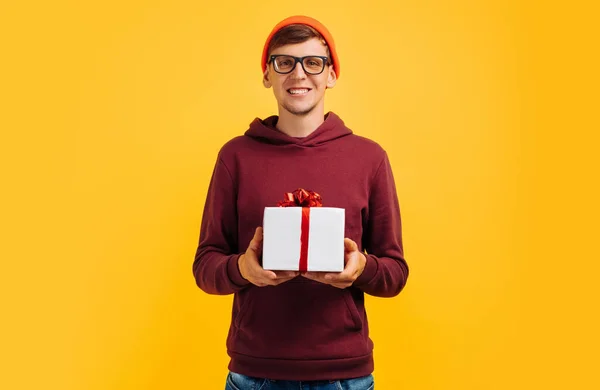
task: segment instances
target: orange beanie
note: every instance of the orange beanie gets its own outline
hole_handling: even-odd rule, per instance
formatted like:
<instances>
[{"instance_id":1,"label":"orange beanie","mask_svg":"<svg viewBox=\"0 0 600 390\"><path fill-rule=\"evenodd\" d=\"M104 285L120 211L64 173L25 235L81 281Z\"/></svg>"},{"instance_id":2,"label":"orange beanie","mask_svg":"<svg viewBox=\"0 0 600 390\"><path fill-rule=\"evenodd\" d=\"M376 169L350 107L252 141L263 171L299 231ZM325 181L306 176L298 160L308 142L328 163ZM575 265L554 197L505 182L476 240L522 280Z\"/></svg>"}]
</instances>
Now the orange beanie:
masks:
<instances>
[{"instance_id":1,"label":"orange beanie","mask_svg":"<svg viewBox=\"0 0 600 390\"><path fill-rule=\"evenodd\" d=\"M285 19L278 23L273 29L267 39L264 46L261 61L261 65L263 73L265 72L267 64L268 47L274 35L282 28L294 24L302 24L310 26L319 32L325 40L329 48L330 54L332 58L333 67L338 79L340 75L340 66L333 38L327 28L318 21L310 17L298 15L299 16L292 16Z\"/></svg>"}]
</instances>

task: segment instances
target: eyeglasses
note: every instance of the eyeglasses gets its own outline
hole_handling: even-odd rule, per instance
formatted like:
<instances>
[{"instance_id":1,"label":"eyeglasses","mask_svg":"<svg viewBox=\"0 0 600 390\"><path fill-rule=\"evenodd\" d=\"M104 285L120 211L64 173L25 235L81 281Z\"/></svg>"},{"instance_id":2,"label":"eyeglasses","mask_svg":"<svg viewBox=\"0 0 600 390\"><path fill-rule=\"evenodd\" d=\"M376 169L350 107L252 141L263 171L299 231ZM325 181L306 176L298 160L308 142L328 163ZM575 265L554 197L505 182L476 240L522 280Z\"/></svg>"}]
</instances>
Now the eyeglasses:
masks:
<instances>
[{"instance_id":1,"label":"eyeglasses","mask_svg":"<svg viewBox=\"0 0 600 390\"><path fill-rule=\"evenodd\" d=\"M312 56L296 57L288 55L271 55L269 62L273 62L275 71L281 74L287 74L292 72L295 68L297 63L300 62L305 73L312 75L317 75L322 73L326 64L329 64L329 58L325 56Z\"/></svg>"}]
</instances>

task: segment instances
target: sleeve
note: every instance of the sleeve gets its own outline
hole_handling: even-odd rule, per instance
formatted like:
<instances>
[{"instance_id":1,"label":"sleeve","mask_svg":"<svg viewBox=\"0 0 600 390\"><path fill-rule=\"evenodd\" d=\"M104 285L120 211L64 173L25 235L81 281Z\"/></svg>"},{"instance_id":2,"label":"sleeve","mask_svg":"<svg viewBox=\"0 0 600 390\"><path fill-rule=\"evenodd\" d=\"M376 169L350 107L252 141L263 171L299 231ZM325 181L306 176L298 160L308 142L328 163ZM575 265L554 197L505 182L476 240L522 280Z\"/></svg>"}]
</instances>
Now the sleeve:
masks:
<instances>
[{"instance_id":1,"label":"sleeve","mask_svg":"<svg viewBox=\"0 0 600 390\"><path fill-rule=\"evenodd\" d=\"M207 293L212 294L225 295L234 293L241 290L251 283L241 276L238 266L238 260L241 255L238 251L237 222L237 192L230 172L219 156L214 169L208 191L201 223L199 242L193 265L193 273L198 287Z\"/></svg>"},{"instance_id":2,"label":"sleeve","mask_svg":"<svg viewBox=\"0 0 600 390\"><path fill-rule=\"evenodd\" d=\"M404 258L402 239L400 211L395 184L390 163L386 153L384 153L384 157L377 170L371 185L369 197L369 208L365 232L363 232L362 245L367 261L363 272L353 284L369 295L381 297L392 297L398 295L405 286L409 272L407 264Z\"/></svg>"}]
</instances>

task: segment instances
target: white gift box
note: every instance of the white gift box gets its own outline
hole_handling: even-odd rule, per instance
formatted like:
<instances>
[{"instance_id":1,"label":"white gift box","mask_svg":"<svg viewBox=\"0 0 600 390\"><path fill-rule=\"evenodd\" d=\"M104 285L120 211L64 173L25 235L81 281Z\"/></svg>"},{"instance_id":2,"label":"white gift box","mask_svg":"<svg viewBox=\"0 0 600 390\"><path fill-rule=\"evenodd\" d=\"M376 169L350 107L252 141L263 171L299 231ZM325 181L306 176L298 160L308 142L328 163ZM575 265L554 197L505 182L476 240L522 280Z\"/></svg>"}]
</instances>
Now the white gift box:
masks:
<instances>
[{"instance_id":1,"label":"white gift box","mask_svg":"<svg viewBox=\"0 0 600 390\"><path fill-rule=\"evenodd\" d=\"M345 210L340 208L322 207L314 207L306 208L309 212L308 223L303 223L303 207L265 207L263 225L263 242L262 265L265 270L292 270L296 271L300 269L302 245L306 251L306 266L308 271L317 271L340 272L344 270L344 250ZM309 238L306 243L302 243L303 224L306 230L304 236Z\"/></svg>"}]
</instances>

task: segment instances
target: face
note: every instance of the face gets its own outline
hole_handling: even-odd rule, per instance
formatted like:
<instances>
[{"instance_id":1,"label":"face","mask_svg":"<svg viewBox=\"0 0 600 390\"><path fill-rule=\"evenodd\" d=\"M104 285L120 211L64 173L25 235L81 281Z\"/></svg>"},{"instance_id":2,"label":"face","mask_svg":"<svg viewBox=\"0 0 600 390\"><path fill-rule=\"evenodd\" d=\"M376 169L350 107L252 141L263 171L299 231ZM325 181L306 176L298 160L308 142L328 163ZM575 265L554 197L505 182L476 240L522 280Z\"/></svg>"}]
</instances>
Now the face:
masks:
<instances>
[{"instance_id":1,"label":"face","mask_svg":"<svg viewBox=\"0 0 600 390\"><path fill-rule=\"evenodd\" d=\"M322 73L317 75L305 74L301 64L297 63L293 71L287 74L280 74L275 71L271 62L264 73L263 84L268 88L272 87L280 110L285 110L294 115L301 116L309 115L316 108L324 108L324 96L326 88L333 88L336 82L336 75L331 65L326 65ZM270 55L284 54L299 57L312 55L319 56L327 56L327 49L318 38L313 38L302 43L286 45L273 50Z\"/></svg>"}]
</instances>

